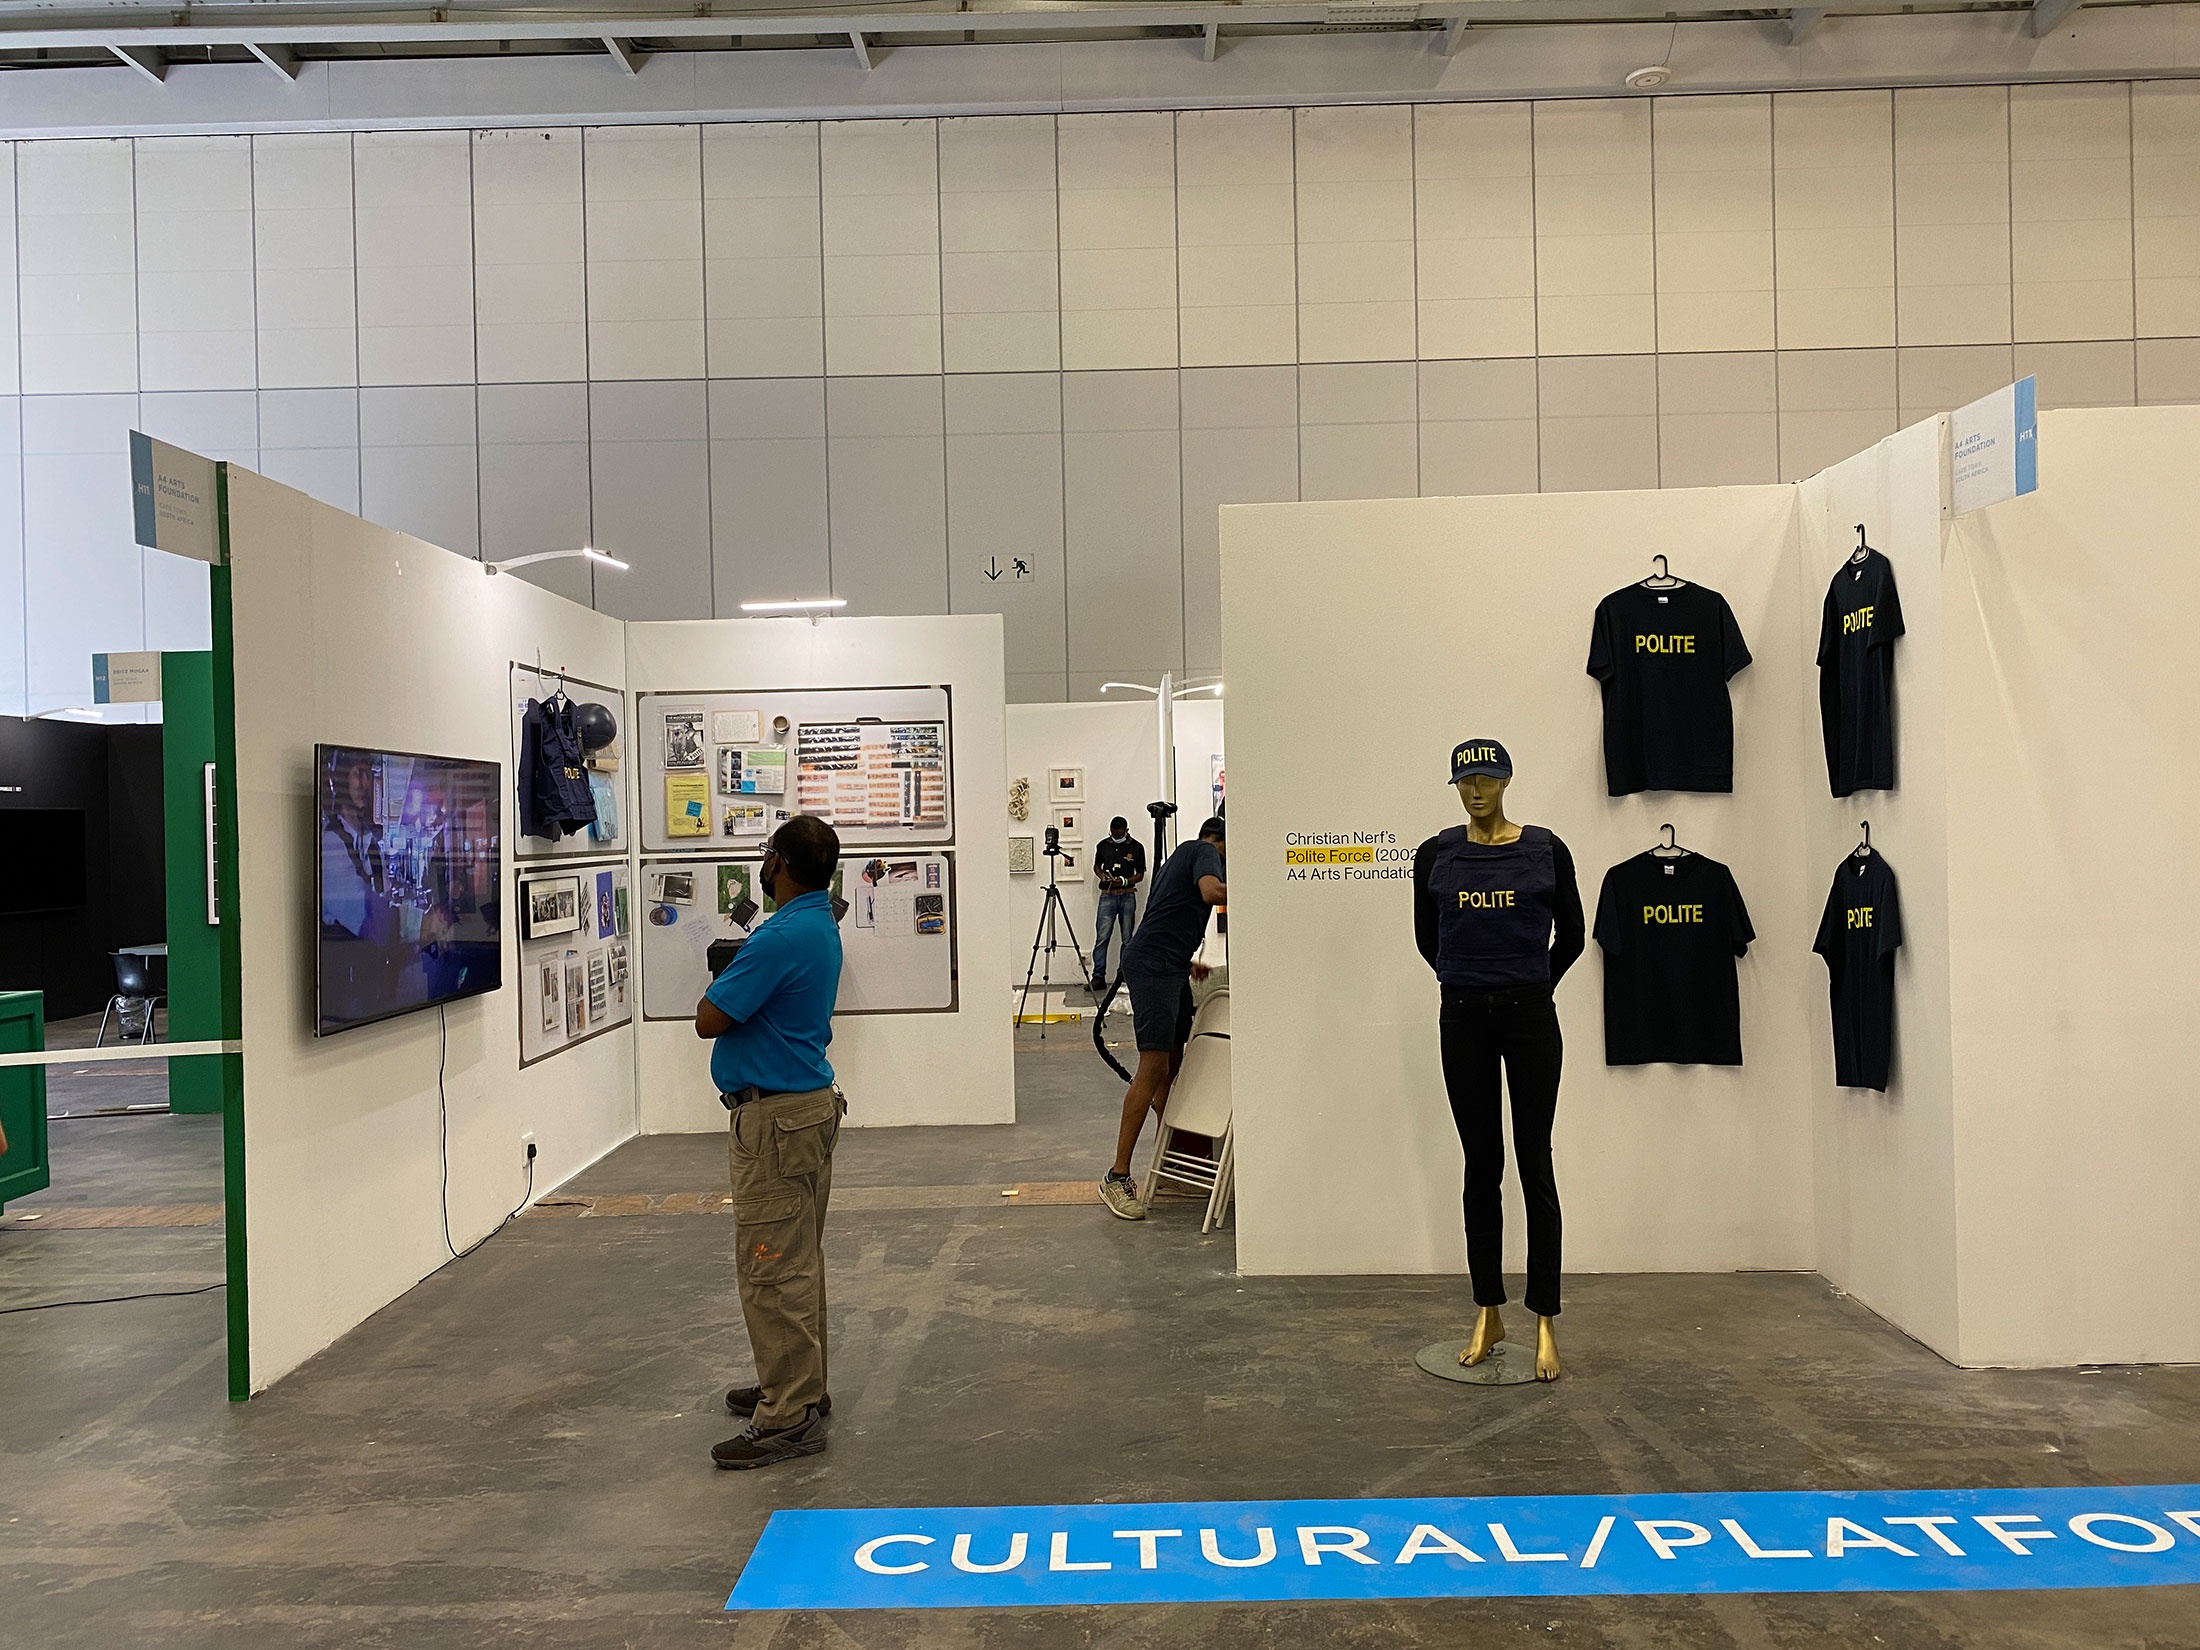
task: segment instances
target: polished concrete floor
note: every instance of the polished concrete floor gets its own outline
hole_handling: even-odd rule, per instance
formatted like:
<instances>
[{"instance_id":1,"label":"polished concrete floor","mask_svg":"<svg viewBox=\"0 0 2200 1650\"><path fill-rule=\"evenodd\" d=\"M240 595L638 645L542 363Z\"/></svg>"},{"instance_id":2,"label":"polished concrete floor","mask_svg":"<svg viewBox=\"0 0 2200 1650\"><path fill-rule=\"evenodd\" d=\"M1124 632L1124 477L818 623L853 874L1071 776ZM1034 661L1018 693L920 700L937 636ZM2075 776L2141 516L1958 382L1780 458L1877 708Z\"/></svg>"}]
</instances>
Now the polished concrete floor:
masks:
<instances>
[{"instance_id":1,"label":"polished concrete floor","mask_svg":"<svg viewBox=\"0 0 2200 1650\"><path fill-rule=\"evenodd\" d=\"M1093 1206L852 1209L833 1219L836 1414L827 1454L757 1474L713 1472L707 1447L731 1430L718 1395L748 1367L730 1282L730 1222L706 1215L520 1220L246 1407L222 1402L221 1295L0 1317L0 1636L21 1645L211 1647L728 1646L736 1650L1071 1650L1551 1643L1593 1646L2200 1647L2200 1588L2038 1593L1568 1599L727 1617L719 1606L774 1507L1685 1490L2200 1482L2200 1369L1961 1373L1809 1275L1587 1276L1569 1279L1565 1380L1553 1388L1462 1389L1416 1372L1412 1352L1464 1323L1464 1284L1451 1279L1237 1279L1228 1233L1201 1237L1195 1204L1167 1201L1146 1225L1118 1223ZM842 1186L972 1186L1095 1175L1120 1090L1081 1041L1058 1031L1019 1059L1022 1122L1012 1128L848 1134L837 1167ZM78 1140L53 1193L114 1202L162 1178L181 1194L213 1163L196 1119L133 1119ZM56 1239L69 1277L196 1275L198 1233L152 1234L173 1258L129 1251L129 1232L0 1233L0 1280L34 1290ZM576 1181L579 1192L709 1191L722 1180L721 1140L634 1141Z\"/></svg>"}]
</instances>

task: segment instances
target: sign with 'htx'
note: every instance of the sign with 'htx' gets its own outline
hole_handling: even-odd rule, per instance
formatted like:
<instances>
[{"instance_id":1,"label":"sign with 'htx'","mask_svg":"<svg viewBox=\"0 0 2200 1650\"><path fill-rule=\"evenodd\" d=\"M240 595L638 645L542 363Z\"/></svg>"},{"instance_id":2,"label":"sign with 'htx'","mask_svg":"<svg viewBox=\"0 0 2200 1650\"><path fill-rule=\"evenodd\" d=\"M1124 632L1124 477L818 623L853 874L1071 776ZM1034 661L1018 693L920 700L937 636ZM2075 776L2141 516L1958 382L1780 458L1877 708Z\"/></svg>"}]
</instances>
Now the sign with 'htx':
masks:
<instances>
[{"instance_id":1,"label":"sign with 'htx'","mask_svg":"<svg viewBox=\"0 0 2200 1650\"><path fill-rule=\"evenodd\" d=\"M1149 1603L1767 1592L1986 1590L2200 1584L2200 1485L2092 1488L1702 1494L780 1511L773 1514L726 1607L733 1610L970 1608Z\"/></svg>"}]
</instances>

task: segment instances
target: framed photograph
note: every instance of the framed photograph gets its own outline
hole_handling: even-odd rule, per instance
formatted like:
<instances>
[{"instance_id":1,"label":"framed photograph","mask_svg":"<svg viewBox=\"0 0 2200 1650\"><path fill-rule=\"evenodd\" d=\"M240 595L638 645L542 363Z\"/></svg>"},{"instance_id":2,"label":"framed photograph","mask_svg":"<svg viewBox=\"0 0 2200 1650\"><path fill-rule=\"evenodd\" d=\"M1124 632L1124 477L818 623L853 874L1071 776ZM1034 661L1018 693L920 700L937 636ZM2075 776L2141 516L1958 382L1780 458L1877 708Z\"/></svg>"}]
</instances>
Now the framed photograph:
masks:
<instances>
[{"instance_id":1,"label":"framed photograph","mask_svg":"<svg viewBox=\"0 0 2200 1650\"><path fill-rule=\"evenodd\" d=\"M1060 882L1083 882L1086 878L1082 847L1064 843L1062 852L1055 862L1055 879Z\"/></svg>"},{"instance_id":2,"label":"framed photograph","mask_svg":"<svg viewBox=\"0 0 2200 1650\"><path fill-rule=\"evenodd\" d=\"M1082 822L1085 816L1082 804L1055 805L1050 811L1050 822L1057 830L1061 840L1065 845L1082 842Z\"/></svg>"},{"instance_id":3,"label":"framed photograph","mask_svg":"<svg viewBox=\"0 0 2200 1650\"><path fill-rule=\"evenodd\" d=\"M583 927L582 887L579 875L559 875L521 878L520 889L524 939L531 941L577 932Z\"/></svg>"},{"instance_id":4,"label":"framed photograph","mask_svg":"<svg viewBox=\"0 0 2200 1650\"><path fill-rule=\"evenodd\" d=\"M1085 800L1084 791L1084 771L1081 766L1050 767L1048 790L1050 804L1081 803Z\"/></svg>"},{"instance_id":5,"label":"framed photograph","mask_svg":"<svg viewBox=\"0 0 2200 1650\"><path fill-rule=\"evenodd\" d=\"M541 1030L547 1035L558 1033L563 1025L562 986L563 973L561 960L554 956L542 960L539 966L540 981Z\"/></svg>"},{"instance_id":6,"label":"framed photograph","mask_svg":"<svg viewBox=\"0 0 2200 1650\"><path fill-rule=\"evenodd\" d=\"M587 1015L587 989L584 963L576 953L568 953L564 966L564 986L567 1035L576 1038L585 1031Z\"/></svg>"},{"instance_id":7,"label":"framed photograph","mask_svg":"<svg viewBox=\"0 0 2200 1650\"><path fill-rule=\"evenodd\" d=\"M705 712L699 708L684 708L663 712L663 767L667 770L700 770L706 766L708 746L704 736Z\"/></svg>"}]
</instances>

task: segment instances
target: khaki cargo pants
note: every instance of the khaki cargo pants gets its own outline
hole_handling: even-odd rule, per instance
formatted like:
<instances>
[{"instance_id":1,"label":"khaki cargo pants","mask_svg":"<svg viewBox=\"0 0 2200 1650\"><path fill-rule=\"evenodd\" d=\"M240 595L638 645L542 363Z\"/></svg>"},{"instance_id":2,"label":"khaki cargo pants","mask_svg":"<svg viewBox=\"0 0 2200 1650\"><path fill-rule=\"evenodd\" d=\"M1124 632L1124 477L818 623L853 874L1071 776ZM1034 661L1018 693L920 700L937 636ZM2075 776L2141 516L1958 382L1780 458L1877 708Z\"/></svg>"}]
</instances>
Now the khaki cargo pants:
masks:
<instances>
[{"instance_id":1,"label":"khaki cargo pants","mask_svg":"<svg viewBox=\"0 0 2200 1650\"><path fill-rule=\"evenodd\" d=\"M756 1411L755 1424L768 1431L796 1425L827 1391L827 1302L822 1237L830 1190L832 1159L845 1104L833 1088L769 1096L733 1107L729 1124L729 1163L736 1231L738 1288L763 1400Z\"/></svg>"}]
</instances>

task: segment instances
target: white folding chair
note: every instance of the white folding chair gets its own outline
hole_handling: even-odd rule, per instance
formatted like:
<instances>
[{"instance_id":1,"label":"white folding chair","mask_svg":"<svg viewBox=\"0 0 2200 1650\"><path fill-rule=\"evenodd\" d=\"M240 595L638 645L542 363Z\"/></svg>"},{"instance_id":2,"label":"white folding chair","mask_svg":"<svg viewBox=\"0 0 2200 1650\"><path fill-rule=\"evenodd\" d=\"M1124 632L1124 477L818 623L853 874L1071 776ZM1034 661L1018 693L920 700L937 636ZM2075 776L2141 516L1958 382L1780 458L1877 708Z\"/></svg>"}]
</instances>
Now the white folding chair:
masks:
<instances>
[{"instance_id":1,"label":"white folding chair","mask_svg":"<svg viewBox=\"0 0 2200 1650\"><path fill-rule=\"evenodd\" d=\"M1194 1029L1157 1130L1154 1151L1147 1170L1146 1198L1150 1203L1163 1180L1192 1187L1209 1196L1201 1231L1207 1233L1225 1222L1234 1191L1234 1147L1230 1079L1229 992L1225 989L1210 996L1195 1017ZM1207 1136L1213 1143L1210 1157L1171 1148L1172 1137L1179 1132Z\"/></svg>"}]
</instances>

